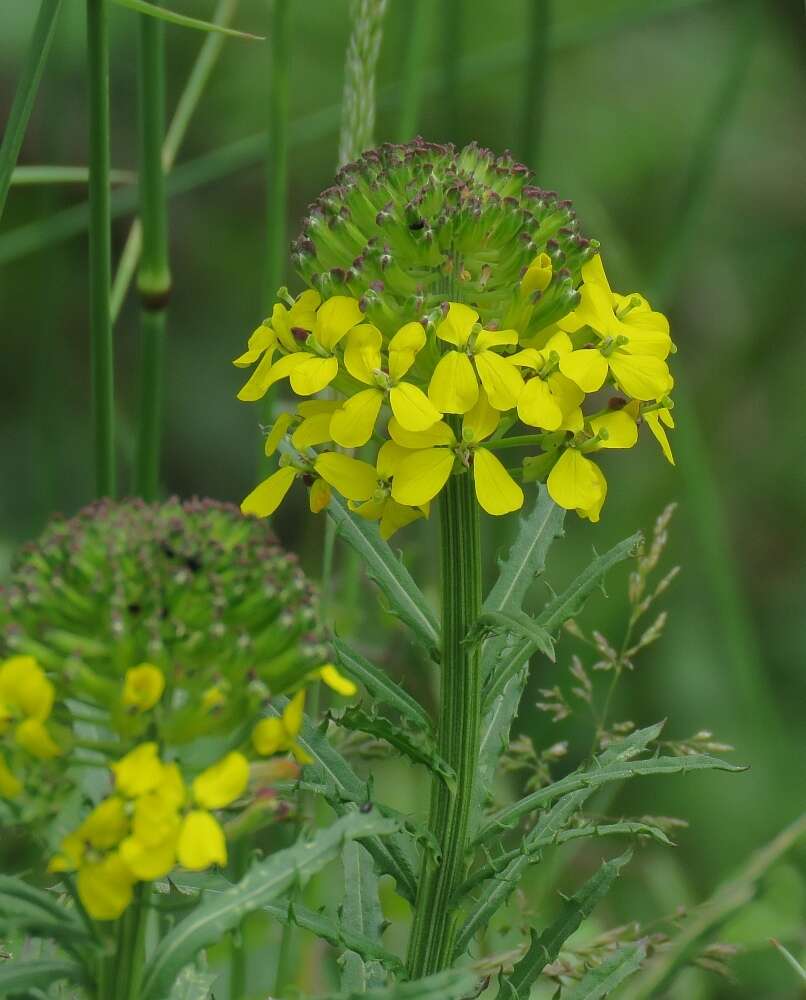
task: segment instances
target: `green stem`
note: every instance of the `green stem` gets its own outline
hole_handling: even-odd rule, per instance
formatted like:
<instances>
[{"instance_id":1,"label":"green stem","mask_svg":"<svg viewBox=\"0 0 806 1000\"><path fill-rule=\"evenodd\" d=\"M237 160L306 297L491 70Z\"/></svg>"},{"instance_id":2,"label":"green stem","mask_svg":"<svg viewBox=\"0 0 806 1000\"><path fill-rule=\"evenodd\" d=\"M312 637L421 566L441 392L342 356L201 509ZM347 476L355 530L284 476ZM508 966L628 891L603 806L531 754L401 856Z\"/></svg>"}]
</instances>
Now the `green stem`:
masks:
<instances>
[{"instance_id":1,"label":"green stem","mask_svg":"<svg viewBox=\"0 0 806 1000\"><path fill-rule=\"evenodd\" d=\"M111 256L110 233L110 214L109 83L108 0L86 0L89 105L90 309L93 405L95 434L96 493L100 496L115 496L114 410L113 346L110 307Z\"/></svg>"},{"instance_id":2,"label":"green stem","mask_svg":"<svg viewBox=\"0 0 806 1000\"><path fill-rule=\"evenodd\" d=\"M140 213L143 240L138 282L141 304L142 353L141 362L141 395L135 483L135 492L150 502L157 498L159 483L164 345L167 303L170 295L171 281L168 257L167 204L162 157L162 148L165 126L165 73L164 24L154 17L140 14L139 79L140 200Z\"/></svg>"},{"instance_id":3,"label":"green stem","mask_svg":"<svg viewBox=\"0 0 806 1000\"><path fill-rule=\"evenodd\" d=\"M150 883L142 883L135 889L135 900L130 908L132 928L128 942L129 952L128 959L127 980L124 986L126 1000L139 1000L146 956L145 952L146 930L148 915L150 892Z\"/></svg>"},{"instance_id":4,"label":"green stem","mask_svg":"<svg viewBox=\"0 0 806 1000\"><path fill-rule=\"evenodd\" d=\"M291 45L290 30L290 0L274 0L270 28L271 50L271 71L270 78L268 144L266 160L266 183L267 241L264 274L263 303L264 310L270 309L286 269L287 249L286 223L288 172L288 157L289 61Z\"/></svg>"},{"instance_id":5,"label":"green stem","mask_svg":"<svg viewBox=\"0 0 806 1000\"><path fill-rule=\"evenodd\" d=\"M478 617L481 604L481 550L478 508L470 474L451 477L440 499L442 607L441 707L438 728L438 751L456 772L456 788L450 791L441 780L434 778L429 826L438 843L441 857L437 860L427 850L424 854L409 948L408 971L412 980L440 971L452 964L458 914L453 903L454 895L468 873L468 829L477 761L481 710L481 685L477 645L465 641Z\"/></svg>"},{"instance_id":6,"label":"green stem","mask_svg":"<svg viewBox=\"0 0 806 1000\"><path fill-rule=\"evenodd\" d=\"M243 934L246 922L242 922L230 935L230 960L229 965L230 981L229 997L233 1000L243 1000L246 994L247 974L247 952L244 945ZM230 851L233 881L238 882L246 872L252 843L252 836L248 834L233 843Z\"/></svg>"},{"instance_id":7,"label":"green stem","mask_svg":"<svg viewBox=\"0 0 806 1000\"><path fill-rule=\"evenodd\" d=\"M13 173L53 39L58 15L62 0L42 0L32 36L27 52L0 146L0 218L2 218L4 208Z\"/></svg>"},{"instance_id":8,"label":"green stem","mask_svg":"<svg viewBox=\"0 0 806 1000\"><path fill-rule=\"evenodd\" d=\"M529 22L528 33L530 49L525 68L525 83L523 91L522 122L522 144L524 161L531 169L537 171L542 139L546 104L545 100L551 20L552 15L551 0L532 0L528 14Z\"/></svg>"}]
</instances>

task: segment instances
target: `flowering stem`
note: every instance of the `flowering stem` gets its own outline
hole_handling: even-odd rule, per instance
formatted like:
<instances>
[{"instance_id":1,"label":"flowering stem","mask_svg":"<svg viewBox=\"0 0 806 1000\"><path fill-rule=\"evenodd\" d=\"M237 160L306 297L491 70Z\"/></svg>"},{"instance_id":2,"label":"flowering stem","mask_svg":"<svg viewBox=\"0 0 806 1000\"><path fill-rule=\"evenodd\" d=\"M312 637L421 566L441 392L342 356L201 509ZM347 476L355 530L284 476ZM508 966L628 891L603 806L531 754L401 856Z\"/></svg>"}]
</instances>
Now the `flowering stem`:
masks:
<instances>
[{"instance_id":1,"label":"flowering stem","mask_svg":"<svg viewBox=\"0 0 806 1000\"><path fill-rule=\"evenodd\" d=\"M113 341L110 308L111 255L110 214L109 83L108 0L87 0L86 9L87 31L87 57L89 96L89 116L90 292L90 314L93 402L95 433L96 492L100 496L114 496L115 490Z\"/></svg>"},{"instance_id":2,"label":"flowering stem","mask_svg":"<svg viewBox=\"0 0 806 1000\"><path fill-rule=\"evenodd\" d=\"M159 479L162 403L163 364L166 311L171 285L168 257L166 195L162 156L165 110L164 24L156 18L140 14L139 82L140 206L143 239L138 285L141 302L142 354L141 359L141 392L135 487L138 494L150 502L157 498Z\"/></svg>"},{"instance_id":3,"label":"flowering stem","mask_svg":"<svg viewBox=\"0 0 806 1000\"><path fill-rule=\"evenodd\" d=\"M448 967L452 963L457 920L453 897L467 875L467 851L468 829L477 761L481 710L481 687L477 645L465 642L481 610L481 550L478 508L470 474L451 476L440 500L442 607L441 703L437 737L439 752L456 773L456 787L451 791L441 779L434 778L429 825L439 845L439 859L425 851L409 947L408 966L410 978L416 979Z\"/></svg>"}]
</instances>

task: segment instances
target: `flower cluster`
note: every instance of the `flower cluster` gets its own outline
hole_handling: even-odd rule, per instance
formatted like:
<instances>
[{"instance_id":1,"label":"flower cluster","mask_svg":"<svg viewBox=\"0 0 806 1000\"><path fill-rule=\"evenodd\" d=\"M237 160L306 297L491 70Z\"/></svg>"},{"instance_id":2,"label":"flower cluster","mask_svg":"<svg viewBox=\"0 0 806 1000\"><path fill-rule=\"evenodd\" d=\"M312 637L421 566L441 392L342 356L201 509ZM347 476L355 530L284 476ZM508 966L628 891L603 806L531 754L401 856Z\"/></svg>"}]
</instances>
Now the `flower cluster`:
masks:
<instances>
[{"instance_id":1,"label":"flower cluster","mask_svg":"<svg viewBox=\"0 0 806 1000\"><path fill-rule=\"evenodd\" d=\"M309 759L298 742L307 685L321 681L343 695L352 696L357 688L326 661L328 650L317 618L316 595L293 557L283 551L265 526L242 516L234 507L207 502L148 504L129 502L96 504L69 521L57 520L16 560L8 587L0 592L1 643L12 656L0 664L0 823L22 823L37 837L53 871L71 879L86 910L96 920L116 919L129 904L137 882L162 878L178 865L196 871L227 862L227 845L220 811L227 810L231 824L265 820L265 784L277 770L264 758L291 752L297 765ZM106 777L87 785L81 778L85 766ZM224 745L230 751L219 760L210 760L211 747ZM272 705L276 695L289 695L281 712ZM75 821L61 840L66 816Z\"/></svg>"},{"instance_id":2,"label":"flower cluster","mask_svg":"<svg viewBox=\"0 0 806 1000\"><path fill-rule=\"evenodd\" d=\"M667 320L638 293L622 295L612 291L598 252L583 264L573 308L543 328L523 330L493 320L482 324L479 311L470 304L448 298L422 317L404 323L390 335L366 320L359 299L337 294L325 300L313 288L275 307L271 317L254 332L236 366L257 365L238 396L246 400L260 399L273 384L287 378L295 395L309 397L277 418L267 437L266 453L271 455L286 438L280 466L243 501L242 512L262 517L272 514L297 478L309 485L311 510L323 510L335 488L359 516L379 521L384 537L425 514L452 474L472 474L479 505L490 514L502 515L522 507L525 494L517 481L545 480L554 502L596 522L608 490L604 474L590 455L601 450L630 448L638 442L640 423L646 423L669 461L673 460L665 428L673 426L670 393L674 383L666 360L673 349ZM539 296L554 280L552 256L542 251L526 266L515 292L516 300ZM507 468L496 453L515 448L527 451L520 467ZM362 449L360 459L337 449ZM338 398L318 397L332 387Z\"/></svg>"}]
</instances>

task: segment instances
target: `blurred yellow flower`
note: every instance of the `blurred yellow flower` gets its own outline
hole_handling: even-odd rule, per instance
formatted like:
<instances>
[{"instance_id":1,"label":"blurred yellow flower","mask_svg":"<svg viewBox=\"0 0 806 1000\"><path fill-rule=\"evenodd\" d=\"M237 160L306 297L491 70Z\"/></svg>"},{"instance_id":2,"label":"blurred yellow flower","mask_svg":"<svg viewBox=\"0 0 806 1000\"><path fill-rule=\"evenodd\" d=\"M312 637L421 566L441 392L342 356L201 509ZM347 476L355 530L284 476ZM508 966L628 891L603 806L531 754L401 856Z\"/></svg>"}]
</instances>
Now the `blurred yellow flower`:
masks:
<instances>
[{"instance_id":1,"label":"blurred yellow flower","mask_svg":"<svg viewBox=\"0 0 806 1000\"><path fill-rule=\"evenodd\" d=\"M268 756L281 752L292 752L297 761L302 764L311 763L312 759L296 740L302 725L306 690L302 689L289 700L280 717L270 717L259 720L252 733L252 742L256 752L262 756Z\"/></svg>"},{"instance_id":2,"label":"blurred yellow flower","mask_svg":"<svg viewBox=\"0 0 806 1000\"><path fill-rule=\"evenodd\" d=\"M238 752L231 752L215 764L209 767L195 778L192 785L193 797L197 803L207 809L217 809L226 807L242 795L248 783L249 775L249 764L244 755Z\"/></svg>"},{"instance_id":3,"label":"blurred yellow flower","mask_svg":"<svg viewBox=\"0 0 806 1000\"><path fill-rule=\"evenodd\" d=\"M125 675L122 702L127 707L134 708L142 712L153 708L160 700L165 688L165 678L161 670L155 665L147 663L128 669Z\"/></svg>"},{"instance_id":4,"label":"blurred yellow flower","mask_svg":"<svg viewBox=\"0 0 806 1000\"><path fill-rule=\"evenodd\" d=\"M21 793L23 786L17 777L11 772L3 755L0 753L0 797L5 798L13 798Z\"/></svg>"},{"instance_id":5,"label":"blurred yellow flower","mask_svg":"<svg viewBox=\"0 0 806 1000\"><path fill-rule=\"evenodd\" d=\"M223 865L227 863L227 851L225 837L221 826L211 814L204 810L191 810L184 818L177 844L177 856L180 864L186 868L195 871L202 870L214 864Z\"/></svg>"},{"instance_id":6,"label":"blurred yellow flower","mask_svg":"<svg viewBox=\"0 0 806 1000\"><path fill-rule=\"evenodd\" d=\"M90 916L98 920L110 920L118 918L132 901L135 878L118 853L111 853L99 860L84 863L79 870L77 878L77 887L80 899Z\"/></svg>"}]
</instances>

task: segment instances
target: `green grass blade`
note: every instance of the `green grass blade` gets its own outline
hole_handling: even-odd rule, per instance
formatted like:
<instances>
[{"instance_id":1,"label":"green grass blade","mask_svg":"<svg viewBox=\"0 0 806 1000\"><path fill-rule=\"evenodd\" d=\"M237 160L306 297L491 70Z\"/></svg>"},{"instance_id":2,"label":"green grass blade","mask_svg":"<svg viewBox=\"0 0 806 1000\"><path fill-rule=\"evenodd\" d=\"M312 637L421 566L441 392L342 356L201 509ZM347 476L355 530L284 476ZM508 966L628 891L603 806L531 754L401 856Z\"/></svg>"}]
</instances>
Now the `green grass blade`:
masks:
<instances>
[{"instance_id":1,"label":"green grass blade","mask_svg":"<svg viewBox=\"0 0 806 1000\"><path fill-rule=\"evenodd\" d=\"M57 20L62 0L42 0L30 42L0 145L0 220L3 213L8 192L35 99L55 33Z\"/></svg>"},{"instance_id":2,"label":"green grass blade","mask_svg":"<svg viewBox=\"0 0 806 1000\"><path fill-rule=\"evenodd\" d=\"M241 880L225 891L205 899L161 939L145 968L142 990L142 1000L160 1000L169 991L179 971L203 949L213 944L250 914L272 901L295 885L304 885L309 878L337 856L345 843L359 838L384 836L394 830L395 824L376 815L355 813L341 818L308 841L302 841L255 864Z\"/></svg>"},{"instance_id":3,"label":"green grass blade","mask_svg":"<svg viewBox=\"0 0 806 1000\"><path fill-rule=\"evenodd\" d=\"M806 970L783 944L775 939L771 939L771 943L795 972L802 982L806 983Z\"/></svg>"},{"instance_id":4,"label":"green grass blade","mask_svg":"<svg viewBox=\"0 0 806 1000\"><path fill-rule=\"evenodd\" d=\"M265 41L264 37L234 29L228 28L214 22L210 22L187 16L158 6L145 0L112 0L112 2L141 14L153 17L175 25L213 33L219 33L227 36L254 41Z\"/></svg>"},{"instance_id":5,"label":"green grass blade","mask_svg":"<svg viewBox=\"0 0 806 1000\"><path fill-rule=\"evenodd\" d=\"M74 184L86 185L89 180L89 168L82 166L34 165L17 167L13 170L11 184L16 187L49 185ZM125 170L117 170L111 169L109 175L110 183L114 185L134 184L137 180L136 173Z\"/></svg>"}]
</instances>

